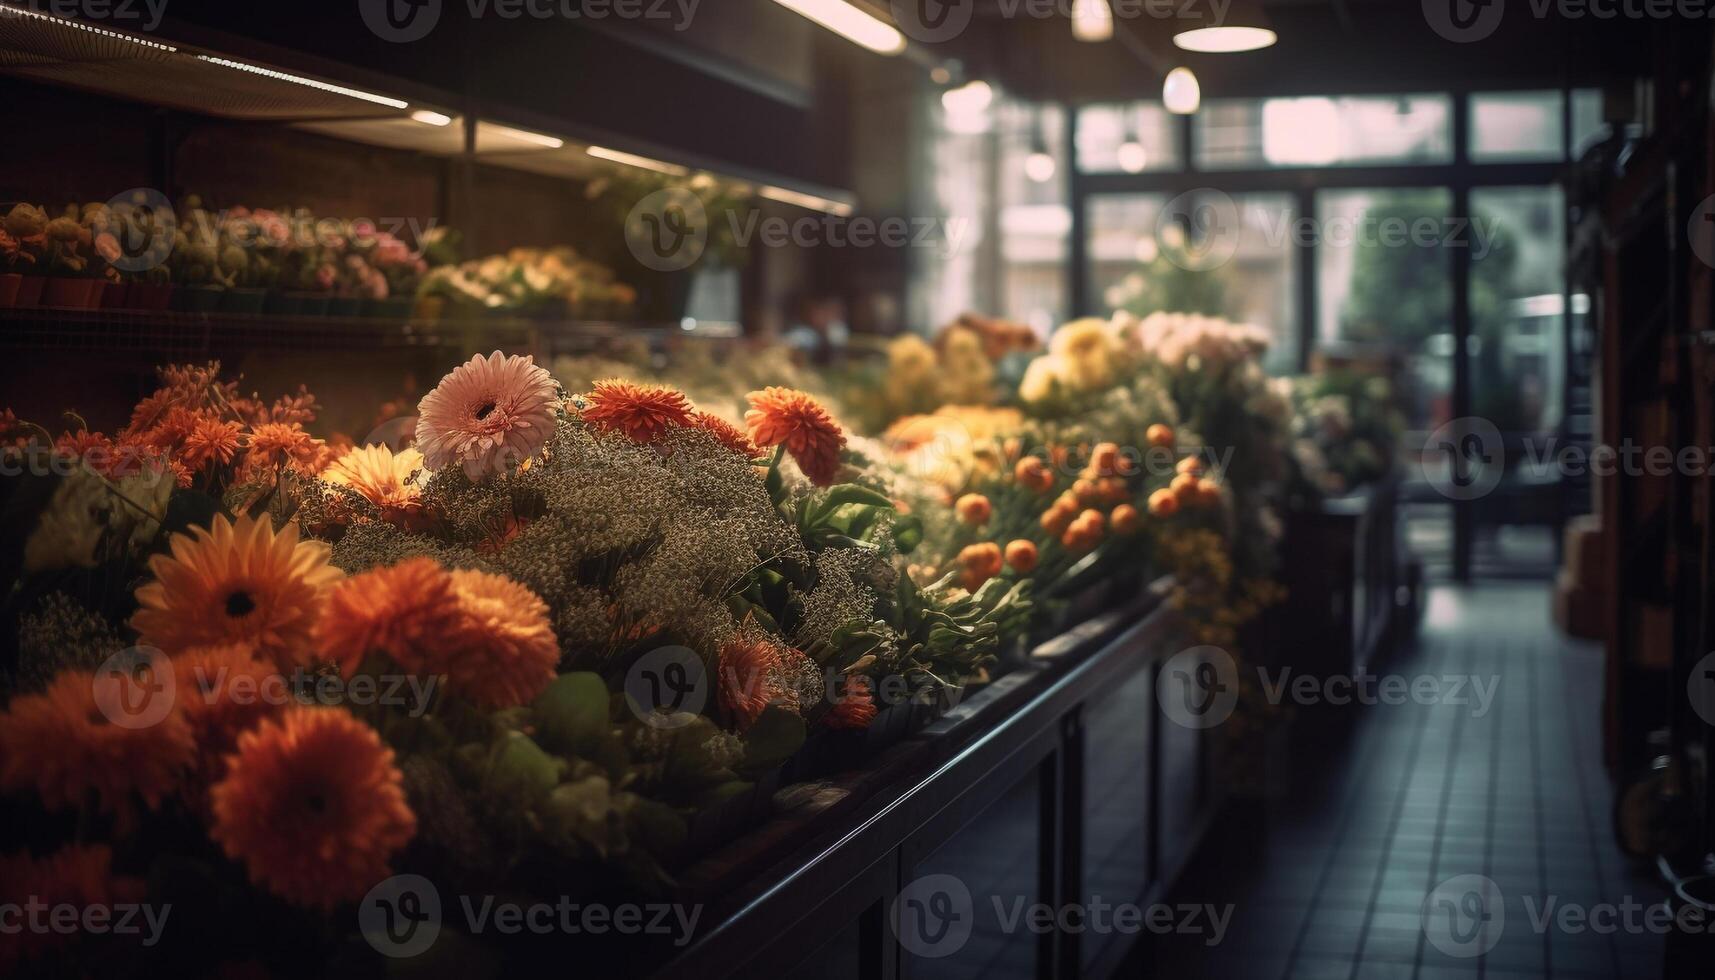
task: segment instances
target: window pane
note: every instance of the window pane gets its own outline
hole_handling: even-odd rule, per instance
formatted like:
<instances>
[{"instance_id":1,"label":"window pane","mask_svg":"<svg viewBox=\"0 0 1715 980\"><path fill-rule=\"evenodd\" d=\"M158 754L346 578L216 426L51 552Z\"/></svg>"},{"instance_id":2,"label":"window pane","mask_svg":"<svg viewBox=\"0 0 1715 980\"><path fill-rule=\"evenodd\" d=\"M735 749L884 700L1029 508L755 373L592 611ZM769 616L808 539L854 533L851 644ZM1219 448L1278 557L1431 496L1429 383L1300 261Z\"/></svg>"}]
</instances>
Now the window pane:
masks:
<instances>
[{"instance_id":1,"label":"window pane","mask_svg":"<svg viewBox=\"0 0 1715 980\"><path fill-rule=\"evenodd\" d=\"M1445 95L1411 95L1394 97L1296 98L1229 100L1207 100L1194 120L1197 165L1206 170L1395 163L1433 164L1451 162L1451 103Z\"/></svg>"},{"instance_id":2,"label":"window pane","mask_svg":"<svg viewBox=\"0 0 1715 980\"><path fill-rule=\"evenodd\" d=\"M1064 282L1071 222L1067 199L1067 163L1064 150L1065 114L1057 107L1005 102L998 113L1001 142L999 169L1000 181L1001 311L1030 325L1044 336L1069 315Z\"/></svg>"},{"instance_id":3,"label":"window pane","mask_svg":"<svg viewBox=\"0 0 1715 980\"><path fill-rule=\"evenodd\" d=\"M1563 445L1568 435L1560 431L1567 391L1563 195L1558 187L1474 188L1471 199L1473 224L1490 230L1473 244L1471 278L1472 335L1468 351L1471 375L1472 414L1495 424L1509 450L1500 485L1476 505L1475 560L1480 568L1534 568L1545 573L1553 570L1558 527L1563 520L1562 477L1549 452L1519 450L1522 445Z\"/></svg>"},{"instance_id":4,"label":"window pane","mask_svg":"<svg viewBox=\"0 0 1715 980\"><path fill-rule=\"evenodd\" d=\"M1601 89L1579 89L1572 92L1572 135L1571 158L1577 160L1592 146L1608 138L1609 128L1604 117L1604 98Z\"/></svg>"},{"instance_id":5,"label":"window pane","mask_svg":"<svg viewBox=\"0 0 1715 980\"><path fill-rule=\"evenodd\" d=\"M1564 129L1562 114L1562 94L1557 91L1532 91L1481 94L1471 95L1470 154L1473 161L1484 162L1530 160L1558 160L1562 158Z\"/></svg>"},{"instance_id":6,"label":"window pane","mask_svg":"<svg viewBox=\"0 0 1715 980\"><path fill-rule=\"evenodd\" d=\"M1159 103L1122 104L1085 106L1079 111L1077 138L1078 164L1082 171L1091 173L1138 172L1182 169L1175 120Z\"/></svg>"},{"instance_id":7,"label":"window pane","mask_svg":"<svg viewBox=\"0 0 1715 980\"><path fill-rule=\"evenodd\" d=\"M1206 233L1229 243L1215 241L1202 245L1221 258L1212 264L1174 260L1182 254L1171 241L1164 246L1160 236L1180 234L1180 229L1165 229L1160 220L1168 198L1158 194L1093 196L1089 203L1089 286L1092 299L1102 310L1127 310L1141 316L1156 312L1204 313L1262 327L1274 336L1263 366L1274 373L1296 372L1299 361L1298 322L1296 301L1297 251L1295 246L1293 196L1282 193L1226 195L1215 192L1208 204ZM1236 244L1232 244L1234 232L1222 223L1236 220Z\"/></svg>"},{"instance_id":8,"label":"window pane","mask_svg":"<svg viewBox=\"0 0 1715 980\"><path fill-rule=\"evenodd\" d=\"M1430 235L1400 237L1399 231L1420 223L1429 228L1445 228L1452 205L1452 194L1444 189L1326 191L1318 194L1319 360L1333 367L1348 364L1363 370L1380 370L1391 376L1394 396L1406 423L1398 445L1405 474L1422 474L1424 444L1435 429L1452 418L1453 358L1451 258L1448 250ZM1452 559L1452 509L1427 487L1407 488L1407 499L1428 502L1407 504L1407 532L1413 551L1430 564L1438 567Z\"/></svg>"}]
</instances>

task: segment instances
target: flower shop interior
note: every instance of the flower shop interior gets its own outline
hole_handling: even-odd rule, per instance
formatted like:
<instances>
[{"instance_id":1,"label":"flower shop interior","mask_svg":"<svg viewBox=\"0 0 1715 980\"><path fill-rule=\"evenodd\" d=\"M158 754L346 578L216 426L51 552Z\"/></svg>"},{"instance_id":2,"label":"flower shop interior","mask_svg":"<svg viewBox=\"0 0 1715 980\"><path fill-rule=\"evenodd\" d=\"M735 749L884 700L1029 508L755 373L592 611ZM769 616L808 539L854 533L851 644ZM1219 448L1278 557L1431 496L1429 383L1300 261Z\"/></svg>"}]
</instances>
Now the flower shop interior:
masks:
<instances>
[{"instance_id":1,"label":"flower shop interior","mask_svg":"<svg viewBox=\"0 0 1715 980\"><path fill-rule=\"evenodd\" d=\"M1696 0L821 0L0 0L0 809L0 974L26 976L501 976L573 968L624 977L1706 978L1715 957L1715 659L1708 468L1715 449L1715 5Z\"/></svg>"}]
</instances>

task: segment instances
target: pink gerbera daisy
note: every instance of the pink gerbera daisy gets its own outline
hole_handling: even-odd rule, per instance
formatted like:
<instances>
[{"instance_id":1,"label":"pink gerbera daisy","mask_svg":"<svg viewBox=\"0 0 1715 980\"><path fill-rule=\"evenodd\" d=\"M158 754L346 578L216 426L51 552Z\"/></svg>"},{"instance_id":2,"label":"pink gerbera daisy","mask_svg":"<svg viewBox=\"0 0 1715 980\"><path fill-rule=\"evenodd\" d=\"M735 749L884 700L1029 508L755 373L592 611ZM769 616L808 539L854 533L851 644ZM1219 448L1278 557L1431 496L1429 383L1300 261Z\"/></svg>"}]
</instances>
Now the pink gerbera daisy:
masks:
<instances>
[{"instance_id":1,"label":"pink gerbera daisy","mask_svg":"<svg viewBox=\"0 0 1715 980\"><path fill-rule=\"evenodd\" d=\"M460 464L469 478L476 479L486 471L504 471L509 465L533 456L553 434L558 389L549 372L535 365L532 357L503 355L498 349L486 358L479 355L450 372L419 404L415 435L427 467L435 471L450 463Z\"/></svg>"}]
</instances>

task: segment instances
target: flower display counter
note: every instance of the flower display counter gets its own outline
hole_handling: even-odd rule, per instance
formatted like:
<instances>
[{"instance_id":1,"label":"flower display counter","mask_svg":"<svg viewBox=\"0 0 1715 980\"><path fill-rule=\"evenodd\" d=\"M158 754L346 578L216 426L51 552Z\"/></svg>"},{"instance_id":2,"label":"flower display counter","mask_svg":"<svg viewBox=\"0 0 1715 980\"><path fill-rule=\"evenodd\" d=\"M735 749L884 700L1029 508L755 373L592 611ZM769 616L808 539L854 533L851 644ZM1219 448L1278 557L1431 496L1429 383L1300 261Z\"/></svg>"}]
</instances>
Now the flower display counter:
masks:
<instances>
[{"instance_id":1,"label":"flower display counter","mask_svg":"<svg viewBox=\"0 0 1715 980\"><path fill-rule=\"evenodd\" d=\"M1136 602L1089 620L1032 649L1025 665L959 703L938 721L862 769L785 791L797 803L753 833L686 870L677 900L703 906L705 931L654 972L658 976L826 976L830 969L861 977L970 975L1109 975L1131 946L1124 934L1007 932L993 911L997 904L1151 903L1170 886L1218 802L1218 788L1202 779L1199 732L1181 730L1163 712L1157 677L1163 659L1175 650L1161 582ZM914 921L917 899L935 900L943 884L969 928L934 940L937 923ZM1174 837L1174 811L1194 822Z\"/></svg>"}]
</instances>

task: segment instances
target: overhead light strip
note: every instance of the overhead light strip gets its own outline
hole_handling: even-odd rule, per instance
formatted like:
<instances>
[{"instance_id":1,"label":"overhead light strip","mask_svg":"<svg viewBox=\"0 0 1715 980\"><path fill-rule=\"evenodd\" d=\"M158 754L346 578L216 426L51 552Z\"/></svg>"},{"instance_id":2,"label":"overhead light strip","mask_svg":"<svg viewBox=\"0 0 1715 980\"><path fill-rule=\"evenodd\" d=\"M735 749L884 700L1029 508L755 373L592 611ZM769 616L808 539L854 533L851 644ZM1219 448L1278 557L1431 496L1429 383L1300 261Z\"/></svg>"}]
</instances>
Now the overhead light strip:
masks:
<instances>
[{"instance_id":1,"label":"overhead light strip","mask_svg":"<svg viewBox=\"0 0 1715 980\"><path fill-rule=\"evenodd\" d=\"M480 128L485 128L497 135L549 149L561 149L564 145L564 140L557 137L494 123L485 122L480 124Z\"/></svg>"},{"instance_id":2,"label":"overhead light strip","mask_svg":"<svg viewBox=\"0 0 1715 980\"><path fill-rule=\"evenodd\" d=\"M690 173L688 168L647 157L611 149L605 147L592 145L587 148L588 155L602 160L673 176L684 176Z\"/></svg>"},{"instance_id":3,"label":"overhead light strip","mask_svg":"<svg viewBox=\"0 0 1715 980\"><path fill-rule=\"evenodd\" d=\"M179 50L173 46L97 27L84 23L5 3L0 3L0 15L13 15L23 18L27 18L89 33L94 35L116 39L152 49L172 53Z\"/></svg>"},{"instance_id":4,"label":"overhead light strip","mask_svg":"<svg viewBox=\"0 0 1715 980\"><path fill-rule=\"evenodd\" d=\"M905 37L898 29L844 0L775 0L781 5L867 49L886 55L897 55L907 48Z\"/></svg>"},{"instance_id":5,"label":"overhead light strip","mask_svg":"<svg viewBox=\"0 0 1715 980\"><path fill-rule=\"evenodd\" d=\"M409 108L408 102L393 98L257 66L213 56L198 54L197 59L213 64L277 80L289 82L311 88L397 109Z\"/></svg>"},{"instance_id":6,"label":"overhead light strip","mask_svg":"<svg viewBox=\"0 0 1715 980\"><path fill-rule=\"evenodd\" d=\"M833 200L774 186L764 186L757 192L764 198L778 202L828 213L842 218L851 216L854 210L850 203Z\"/></svg>"}]
</instances>

